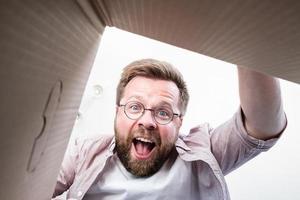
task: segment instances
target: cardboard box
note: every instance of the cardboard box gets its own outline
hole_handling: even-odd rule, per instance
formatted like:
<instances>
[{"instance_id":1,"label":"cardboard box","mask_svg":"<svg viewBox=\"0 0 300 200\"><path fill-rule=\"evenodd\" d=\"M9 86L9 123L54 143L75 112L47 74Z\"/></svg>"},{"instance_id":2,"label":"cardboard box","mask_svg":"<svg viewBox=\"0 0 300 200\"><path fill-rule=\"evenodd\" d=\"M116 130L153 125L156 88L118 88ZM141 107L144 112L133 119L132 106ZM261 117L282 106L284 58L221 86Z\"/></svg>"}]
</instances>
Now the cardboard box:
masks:
<instances>
[{"instance_id":1,"label":"cardboard box","mask_svg":"<svg viewBox=\"0 0 300 200\"><path fill-rule=\"evenodd\" d=\"M108 26L112 26L178 46L187 49L212 57L232 63L240 65L294 82L300 83L300 58L299 54L300 50L300 2L295 0L276 1L268 0L261 1L257 0L236 1L236 0L221 1L193 0L184 1L180 0L109 0L91 0L89 2L94 8L99 20ZM94 18L89 10L86 14ZM87 3L87 1L80 0L81 4Z\"/></svg>"},{"instance_id":2,"label":"cardboard box","mask_svg":"<svg viewBox=\"0 0 300 200\"><path fill-rule=\"evenodd\" d=\"M24 1L12 0L1 4L0 9L0 39L1 50L0 87L1 94L0 113L1 130L0 139L0 153L1 157L0 174L0 199L50 199L53 191L57 175L77 113L82 96L103 30L106 25L113 26L191 50L232 63L241 65L285 79L300 83L300 39L299 35L300 7L300 2L295 0L275 1L268 0L264 1L252 0L247 1L163 0L90 0L42 1L32 0Z\"/></svg>"},{"instance_id":3,"label":"cardboard box","mask_svg":"<svg viewBox=\"0 0 300 200\"><path fill-rule=\"evenodd\" d=\"M1 52L0 57L0 89L1 93L0 114L1 129L0 140L0 153L1 157L0 172L0 200L37 200L50 199L54 189L56 179L77 113L88 76L95 57L101 36L100 31L95 29L76 1L19 1L13 0L0 4L0 39Z\"/></svg>"}]
</instances>

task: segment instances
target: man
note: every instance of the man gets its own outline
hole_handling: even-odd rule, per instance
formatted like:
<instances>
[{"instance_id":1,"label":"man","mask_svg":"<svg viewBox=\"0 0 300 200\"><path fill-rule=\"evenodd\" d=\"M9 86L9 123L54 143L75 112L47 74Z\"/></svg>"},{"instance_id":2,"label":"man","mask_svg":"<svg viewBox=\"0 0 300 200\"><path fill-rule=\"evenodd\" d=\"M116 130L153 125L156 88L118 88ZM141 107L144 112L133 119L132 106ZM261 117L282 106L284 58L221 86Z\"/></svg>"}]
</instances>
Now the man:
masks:
<instances>
[{"instance_id":1,"label":"man","mask_svg":"<svg viewBox=\"0 0 300 200\"><path fill-rule=\"evenodd\" d=\"M76 140L74 147L65 156L59 176L53 197L67 191L68 198L89 200L96 199L198 199L208 200L230 199L225 181L224 176L261 152L268 150L276 141L285 128L287 121L283 110L278 80L263 74L238 67L240 96L241 106L238 111L231 119L215 129L210 128L207 123L191 129L188 135L184 137L179 136L179 131L188 104L189 96L186 85L180 73L168 63L150 59L144 59L132 63L125 67L117 89L115 126L115 137L107 136L81 141Z\"/></svg>"}]
</instances>

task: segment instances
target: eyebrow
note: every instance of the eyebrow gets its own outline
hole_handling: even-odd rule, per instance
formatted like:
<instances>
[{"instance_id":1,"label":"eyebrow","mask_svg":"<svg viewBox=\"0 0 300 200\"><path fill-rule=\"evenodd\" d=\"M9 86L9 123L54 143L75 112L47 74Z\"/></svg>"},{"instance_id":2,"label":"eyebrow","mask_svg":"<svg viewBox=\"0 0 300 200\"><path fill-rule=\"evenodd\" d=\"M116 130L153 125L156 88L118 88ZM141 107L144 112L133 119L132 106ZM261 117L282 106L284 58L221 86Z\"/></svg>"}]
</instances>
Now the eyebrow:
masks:
<instances>
[{"instance_id":1,"label":"eyebrow","mask_svg":"<svg viewBox=\"0 0 300 200\"><path fill-rule=\"evenodd\" d=\"M135 98L142 101L144 100L142 96L135 95L130 97L126 100L129 100L133 98Z\"/></svg>"},{"instance_id":2,"label":"eyebrow","mask_svg":"<svg viewBox=\"0 0 300 200\"><path fill-rule=\"evenodd\" d=\"M167 106L171 108L173 110L174 110L173 106L168 102L163 100L162 101L158 103L155 107L160 107ZM142 102L141 103L145 102L144 101L144 98L143 97L138 95L135 95L130 97L127 99L127 102L131 100L132 99L136 99Z\"/></svg>"}]
</instances>

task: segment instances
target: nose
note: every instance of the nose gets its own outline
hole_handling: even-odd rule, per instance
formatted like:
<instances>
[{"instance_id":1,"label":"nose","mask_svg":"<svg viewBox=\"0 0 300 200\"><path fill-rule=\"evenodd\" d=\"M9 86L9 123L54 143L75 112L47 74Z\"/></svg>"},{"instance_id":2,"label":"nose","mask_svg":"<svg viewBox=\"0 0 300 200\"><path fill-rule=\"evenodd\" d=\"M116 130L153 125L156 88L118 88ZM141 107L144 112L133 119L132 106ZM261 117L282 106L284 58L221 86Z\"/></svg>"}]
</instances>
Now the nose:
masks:
<instances>
[{"instance_id":1,"label":"nose","mask_svg":"<svg viewBox=\"0 0 300 200\"><path fill-rule=\"evenodd\" d=\"M143 126L145 128L149 130L152 130L157 128L157 124L154 119L152 113L153 112L149 110L145 110L143 115L138 119L138 124L139 126Z\"/></svg>"}]
</instances>

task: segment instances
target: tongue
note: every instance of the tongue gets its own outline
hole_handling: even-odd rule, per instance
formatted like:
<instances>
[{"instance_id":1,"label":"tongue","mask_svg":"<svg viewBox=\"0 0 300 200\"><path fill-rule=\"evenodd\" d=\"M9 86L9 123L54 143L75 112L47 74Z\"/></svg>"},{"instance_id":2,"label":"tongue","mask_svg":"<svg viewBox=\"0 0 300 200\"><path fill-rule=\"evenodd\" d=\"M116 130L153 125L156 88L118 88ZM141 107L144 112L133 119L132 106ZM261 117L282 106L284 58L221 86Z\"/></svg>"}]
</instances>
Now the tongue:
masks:
<instances>
[{"instance_id":1,"label":"tongue","mask_svg":"<svg viewBox=\"0 0 300 200\"><path fill-rule=\"evenodd\" d=\"M136 150L137 153L144 156L148 155L150 152L150 148L148 144L147 143L139 142L141 141L137 142L135 146Z\"/></svg>"}]
</instances>

